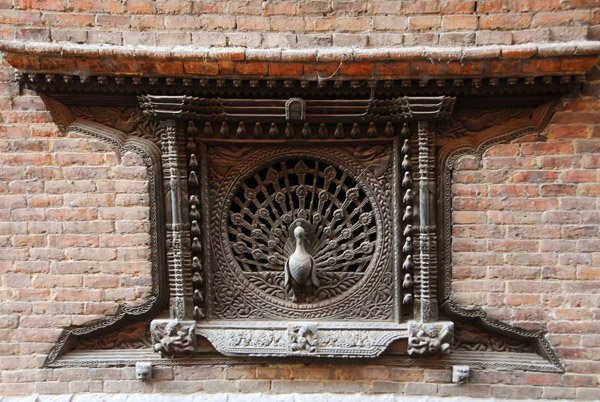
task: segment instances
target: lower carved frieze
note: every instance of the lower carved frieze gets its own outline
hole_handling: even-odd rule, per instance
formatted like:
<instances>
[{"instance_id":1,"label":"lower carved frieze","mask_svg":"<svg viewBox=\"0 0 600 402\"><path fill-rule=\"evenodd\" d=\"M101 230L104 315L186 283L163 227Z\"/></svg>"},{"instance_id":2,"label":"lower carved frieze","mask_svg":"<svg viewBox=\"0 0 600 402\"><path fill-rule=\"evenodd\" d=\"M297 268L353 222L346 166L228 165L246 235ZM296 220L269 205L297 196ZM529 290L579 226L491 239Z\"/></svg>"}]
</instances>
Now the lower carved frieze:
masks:
<instances>
[{"instance_id":1,"label":"lower carved frieze","mask_svg":"<svg viewBox=\"0 0 600 402\"><path fill-rule=\"evenodd\" d=\"M453 342L454 322L435 322L431 323L409 322L408 339L408 354L415 357L422 356L429 356L448 353L452 351Z\"/></svg>"},{"instance_id":2,"label":"lower carved frieze","mask_svg":"<svg viewBox=\"0 0 600 402\"><path fill-rule=\"evenodd\" d=\"M289 323L286 327L285 323L268 322L246 327L237 324L227 325L221 325L199 324L196 329L196 334L206 337L219 352L229 356L245 355L250 356L275 356L279 357L292 356L339 357L377 357L387 348L390 343L398 339L406 338L406 327L383 325L379 327L375 325L363 328L344 328L344 324L337 325L318 323Z\"/></svg>"}]
</instances>

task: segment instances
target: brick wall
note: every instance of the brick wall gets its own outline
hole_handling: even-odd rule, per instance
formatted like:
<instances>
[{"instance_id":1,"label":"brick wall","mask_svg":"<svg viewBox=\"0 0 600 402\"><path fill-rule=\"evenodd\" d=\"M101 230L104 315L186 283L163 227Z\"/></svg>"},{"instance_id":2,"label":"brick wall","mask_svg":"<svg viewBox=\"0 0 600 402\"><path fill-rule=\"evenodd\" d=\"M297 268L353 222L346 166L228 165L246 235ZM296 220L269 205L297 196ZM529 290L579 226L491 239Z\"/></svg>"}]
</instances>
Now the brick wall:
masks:
<instances>
[{"instance_id":1,"label":"brick wall","mask_svg":"<svg viewBox=\"0 0 600 402\"><path fill-rule=\"evenodd\" d=\"M0 128L0 299L0 367L3 383L0 387L0 395L32 392L33 388L27 385L16 387L10 382L41 381L51 374L22 371L39 368L63 328L84 325L114 313L119 303L134 302L148 296L151 284L149 254L148 193L145 167L139 157L130 153L119 159L107 144L74 135L64 136L53 123L40 98L27 93L19 93L12 70L4 67L0 73L0 104L2 124Z\"/></svg>"},{"instance_id":2,"label":"brick wall","mask_svg":"<svg viewBox=\"0 0 600 402\"><path fill-rule=\"evenodd\" d=\"M546 131L489 149L480 161L468 156L460 160L453 185L455 215L453 254L456 299L467 306L483 306L491 316L522 327L548 330L550 341L566 364L565 374L515 373L475 369L468 385L451 385L449 370L345 364L166 367L156 368L155 380L147 385L134 380L134 368L85 368L41 369L43 361L63 328L88 323L114 312L117 303L137 301L149 292L150 279L147 183L142 161L130 153L120 159L109 147L94 139L61 135L38 96L18 88L12 70L3 63L0 75L0 395L59 394L85 392L270 392L397 393L407 395L465 395L477 397L600 399L600 240L600 141L597 78L592 75L581 93L566 97ZM0 39L126 45L176 45L274 47L384 46L509 44L600 39L600 1L519 0L449 1L234 1L230 2L180 1L0 0Z\"/></svg>"},{"instance_id":3,"label":"brick wall","mask_svg":"<svg viewBox=\"0 0 600 402\"><path fill-rule=\"evenodd\" d=\"M483 306L491 317L520 327L545 331L565 365L567 372L559 383L564 386L597 387L600 373L600 293L600 148L599 116L597 112L598 101L596 97L566 98L546 130L504 145L498 145L487 150L481 159L471 156L462 157L458 163L453 185L454 228L453 235L453 270L455 298L466 306Z\"/></svg>"},{"instance_id":4,"label":"brick wall","mask_svg":"<svg viewBox=\"0 0 600 402\"><path fill-rule=\"evenodd\" d=\"M533 42L559 42L600 38L600 3L595 0L479 0L337 1L259 1L125 0L92 1L88 0L1 0L0 5L0 39L12 40L67 42L122 45L157 45L161 46L184 45L262 47L393 46L438 45L449 46L466 45L513 44Z\"/></svg>"}]
</instances>

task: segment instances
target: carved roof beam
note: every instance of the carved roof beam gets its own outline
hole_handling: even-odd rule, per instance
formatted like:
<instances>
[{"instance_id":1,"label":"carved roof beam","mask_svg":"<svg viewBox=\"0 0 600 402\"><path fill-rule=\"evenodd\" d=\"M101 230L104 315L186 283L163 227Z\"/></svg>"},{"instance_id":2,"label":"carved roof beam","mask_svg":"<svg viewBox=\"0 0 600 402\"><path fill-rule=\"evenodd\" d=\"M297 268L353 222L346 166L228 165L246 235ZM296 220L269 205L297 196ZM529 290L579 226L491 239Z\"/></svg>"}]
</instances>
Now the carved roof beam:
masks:
<instances>
[{"instance_id":1,"label":"carved roof beam","mask_svg":"<svg viewBox=\"0 0 600 402\"><path fill-rule=\"evenodd\" d=\"M352 79L310 80L294 78L285 79L269 78L252 79L248 77L240 77L236 79L226 79L214 77L174 76L167 77L120 75L117 71L110 74L77 76L71 73L44 73L28 70L17 72L17 78L25 87L55 95L89 94L96 96L103 94L139 95L149 93L169 95L182 93L205 97L209 96L216 98L226 95L234 99L264 95L267 99L276 96L286 97L292 90L295 95L305 97L336 97L341 100L348 95L381 98L397 97L407 95L415 96L424 95L430 96L487 95L507 96L521 94L559 94L570 90L585 79L583 73L558 74L552 71L536 71L535 76L523 77L493 77L477 76L442 78L404 78L400 75L396 77L371 77L359 80ZM80 102L79 95L76 102Z\"/></svg>"},{"instance_id":2,"label":"carved roof beam","mask_svg":"<svg viewBox=\"0 0 600 402\"><path fill-rule=\"evenodd\" d=\"M242 99L204 98L185 96L142 95L138 97L144 115L152 119L177 119L211 121L246 121L279 123L288 121L305 122L385 122L389 121L403 122L446 119L451 115L455 102L455 98L446 96L420 97L405 96L400 98L377 100L368 99L362 100L325 99L305 100L299 98L281 99ZM297 118L291 115L289 105L292 100L296 100L302 117Z\"/></svg>"}]
</instances>

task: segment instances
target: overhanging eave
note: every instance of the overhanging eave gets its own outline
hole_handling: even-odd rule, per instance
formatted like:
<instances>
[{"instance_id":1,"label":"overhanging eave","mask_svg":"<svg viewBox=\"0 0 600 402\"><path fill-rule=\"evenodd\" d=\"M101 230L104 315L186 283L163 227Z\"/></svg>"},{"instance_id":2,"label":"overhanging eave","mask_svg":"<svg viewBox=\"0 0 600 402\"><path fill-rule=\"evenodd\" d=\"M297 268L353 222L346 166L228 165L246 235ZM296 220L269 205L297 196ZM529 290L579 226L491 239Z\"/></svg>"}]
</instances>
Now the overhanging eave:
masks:
<instances>
[{"instance_id":1,"label":"overhanging eave","mask_svg":"<svg viewBox=\"0 0 600 402\"><path fill-rule=\"evenodd\" d=\"M449 47L366 48L281 49L167 47L90 45L79 45L63 43L0 41L0 50L9 64L19 71L25 72L78 75L82 77L93 75L210 78L231 79L264 79L345 80L449 79L526 77L583 75L597 63L600 56L600 41L586 41L497 46Z\"/></svg>"}]
</instances>

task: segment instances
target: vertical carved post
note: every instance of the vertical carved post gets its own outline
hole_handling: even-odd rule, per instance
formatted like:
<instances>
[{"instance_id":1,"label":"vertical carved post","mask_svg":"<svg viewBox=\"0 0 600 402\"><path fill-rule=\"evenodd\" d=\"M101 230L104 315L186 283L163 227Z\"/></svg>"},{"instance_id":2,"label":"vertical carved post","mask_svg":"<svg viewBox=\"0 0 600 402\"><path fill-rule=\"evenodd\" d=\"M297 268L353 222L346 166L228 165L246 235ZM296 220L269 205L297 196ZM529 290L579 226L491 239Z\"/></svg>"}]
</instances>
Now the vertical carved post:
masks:
<instances>
[{"instance_id":1,"label":"vertical carved post","mask_svg":"<svg viewBox=\"0 0 600 402\"><path fill-rule=\"evenodd\" d=\"M438 310L436 292L437 283L436 220L435 214L436 196L436 185L434 169L435 163L433 130L430 130L429 123L425 121L418 121L418 156L419 222L419 227L416 233L415 269L417 276L417 288L415 292L415 321L409 322L408 346L407 351L410 356L422 356L448 353L452 350L454 325L451 321L442 322L438 321Z\"/></svg>"},{"instance_id":2,"label":"vertical carved post","mask_svg":"<svg viewBox=\"0 0 600 402\"><path fill-rule=\"evenodd\" d=\"M168 227L170 236L170 243L167 248L170 277L172 282L171 307L170 305L171 315L178 320L184 320L186 315L186 308L184 280L184 233L183 222L181 214L181 201L182 195L181 182L178 157L177 134L177 128L175 120L160 121L162 132L161 140L162 146L164 178L168 184L169 194L167 199L170 209Z\"/></svg>"},{"instance_id":3,"label":"vertical carved post","mask_svg":"<svg viewBox=\"0 0 600 402\"><path fill-rule=\"evenodd\" d=\"M435 212L436 201L435 196L436 191L435 185L433 135L429 128L429 123L425 121L418 121L418 174L419 196L419 227L416 244L418 250L417 259L418 284L419 288L415 298L416 304L416 320L423 322L437 321L438 313L436 293L437 269Z\"/></svg>"}]
</instances>

